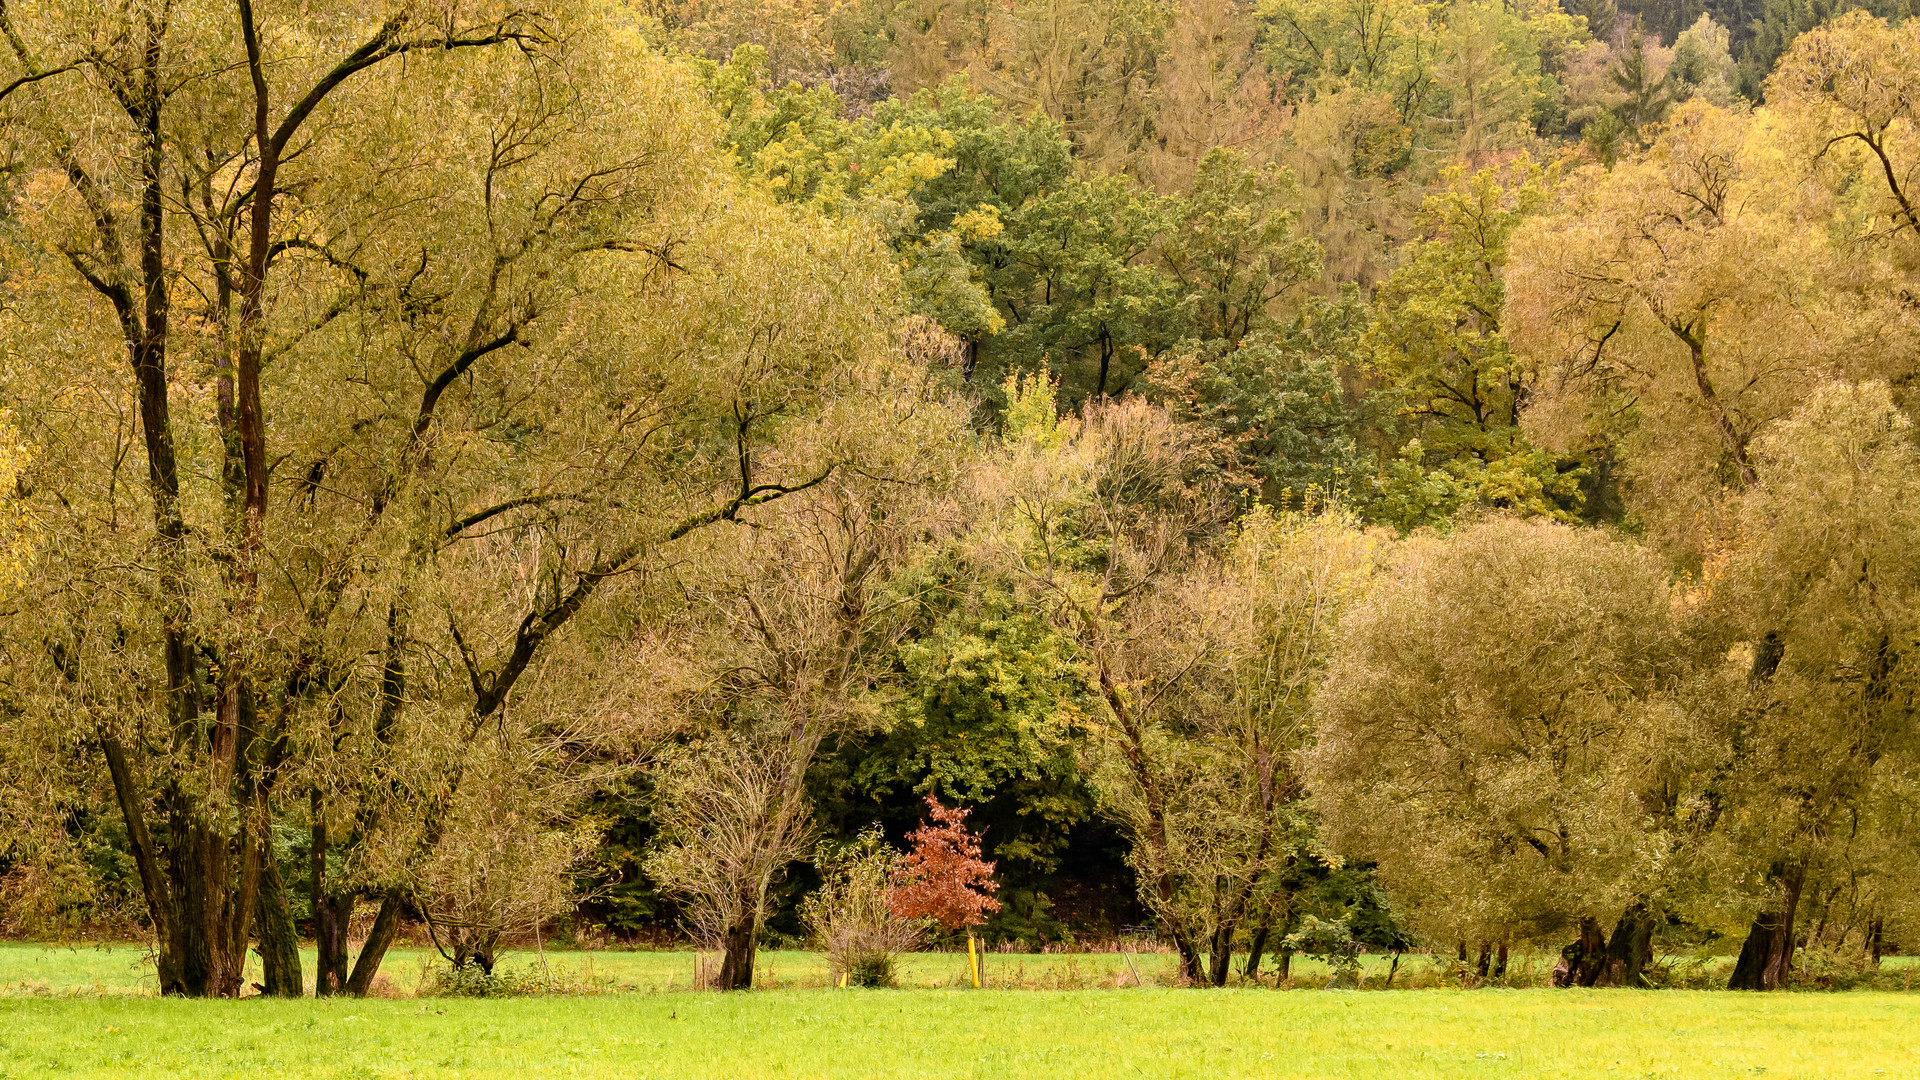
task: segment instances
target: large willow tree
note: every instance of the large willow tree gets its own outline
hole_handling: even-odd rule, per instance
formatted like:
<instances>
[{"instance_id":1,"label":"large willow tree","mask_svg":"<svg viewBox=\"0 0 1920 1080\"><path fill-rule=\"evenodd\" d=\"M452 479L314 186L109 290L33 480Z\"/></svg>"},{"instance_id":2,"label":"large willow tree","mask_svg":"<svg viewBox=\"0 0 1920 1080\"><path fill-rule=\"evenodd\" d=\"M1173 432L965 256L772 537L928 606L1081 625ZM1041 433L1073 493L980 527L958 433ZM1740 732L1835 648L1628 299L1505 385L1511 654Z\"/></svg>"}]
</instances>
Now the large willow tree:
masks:
<instances>
[{"instance_id":1,"label":"large willow tree","mask_svg":"<svg viewBox=\"0 0 1920 1080\"><path fill-rule=\"evenodd\" d=\"M273 824L306 828L322 993L367 991L408 899L414 867L445 840L476 738L543 740L556 765L618 751L620 710L552 722L548 664L584 683L602 657L577 627L665 546L828 477L851 461L882 469L860 440L915 404L923 386L896 346L889 261L861 235L742 196L719 177L704 100L681 69L655 57L590 2L517 6L455 0L285 4L232 0L135 0L116 4L1 7L0 119L14 179L1 236L9 290L0 332L4 395L33 457L16 487L35 519L40 560L3 627L7 742L67 781L108 785L130 840L167 994L236 995L256 927L270 993L302 991ZM359 901L379 903L371 937L349 972L344 927Z\"/></svg>"}]
</instances>

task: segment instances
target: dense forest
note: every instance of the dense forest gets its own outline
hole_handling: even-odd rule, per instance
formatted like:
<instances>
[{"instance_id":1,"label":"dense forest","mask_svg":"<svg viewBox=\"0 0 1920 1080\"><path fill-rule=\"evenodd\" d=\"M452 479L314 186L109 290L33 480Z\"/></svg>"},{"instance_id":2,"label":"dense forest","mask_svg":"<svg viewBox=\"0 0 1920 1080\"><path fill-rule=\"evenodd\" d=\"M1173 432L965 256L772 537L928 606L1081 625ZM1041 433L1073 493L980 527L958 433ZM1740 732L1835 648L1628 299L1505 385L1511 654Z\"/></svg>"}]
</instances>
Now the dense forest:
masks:
<instances>
[{"instance_id":1,"label":"dense forest","mask_svg":"<svg viewBox=\"0 0 1920 1080\"><path fill-rule=\"evenodd\" d=\"M14 0L0 20L0 933L149 936L163 993L238 995L253 950L268 994L300 994L299 941L319 948L319 993L366 993L396 937L417 926L461 969L521 936L695 942L724 952L721 986L749 986L761 943L814 941L854 885L844 870L933 819L976 834L997 886L979 934L1024 948L1151 932L1198 986L1251 977L1299 952L1435 950L1497 975L1511 948L1562 955L1566 983L1648 984L1662 952L1734 956L1733 987L1784 987L1801 955L1858 967L1920 942L1920 398L1920 25L1901 0L704 0L130 0L82 5Z\"/></svg>"}]
</instances>

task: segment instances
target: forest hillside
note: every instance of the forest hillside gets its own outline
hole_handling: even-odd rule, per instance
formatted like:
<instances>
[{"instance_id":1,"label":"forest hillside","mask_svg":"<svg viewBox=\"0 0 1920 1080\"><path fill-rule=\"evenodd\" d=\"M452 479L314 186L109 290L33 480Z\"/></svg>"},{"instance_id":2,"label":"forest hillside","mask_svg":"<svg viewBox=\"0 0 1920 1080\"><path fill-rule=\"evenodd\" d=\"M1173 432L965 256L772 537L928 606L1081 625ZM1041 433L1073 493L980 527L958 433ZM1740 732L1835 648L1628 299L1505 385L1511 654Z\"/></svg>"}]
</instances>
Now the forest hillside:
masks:
<instances>
[{"instance_id":1,"label":"forest hillside","mask_svg":"<svg viewBox=\"0 0 1920 1080\"><path fill-rule=\"evenodd\" d=\"M416 933L464 972L517 940L694 941L721 954L720 986L748 987L761 946L891 950L967 934L1021 949L1151 934L1197 985L1310 956L1427 950L1498 975L1512 949L1560 955L1564 983L1649 985L1662 954L1730 958L1735 988L1787 986L1798 962L1859 971L1920 944L1920 398L1920 27L1903 0L996 0L128 0L0 6L0 933L118 933L152 940L165 993L235 995L256 952L267 994L301 993L300 942L318 948L320 993L367 993L391 945Z\"/></svg>"}]
</instances>

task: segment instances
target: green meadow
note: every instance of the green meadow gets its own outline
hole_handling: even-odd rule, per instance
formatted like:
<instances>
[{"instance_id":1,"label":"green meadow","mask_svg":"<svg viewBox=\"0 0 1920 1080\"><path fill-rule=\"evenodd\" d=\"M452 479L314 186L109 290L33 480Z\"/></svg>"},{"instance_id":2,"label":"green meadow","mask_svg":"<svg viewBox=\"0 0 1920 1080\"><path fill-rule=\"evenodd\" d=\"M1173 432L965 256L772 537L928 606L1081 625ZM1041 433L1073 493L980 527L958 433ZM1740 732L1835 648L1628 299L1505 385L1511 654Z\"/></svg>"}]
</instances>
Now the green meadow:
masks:
<instances>
[{"instance_id":1,"label":"green meadow","mask_svg":"<svg viewBox=\"0 0 1920 1080\"><path fill-rule=\"evenodd\" d=\"M897 991L842 990L832 987L823 956L801 952L763 953L756 991L734 994L693 992L702 958L687 952L602 951L507 954L502 971L542 975L563 993L492 999L432 997L430 951L395 949L378 999L191 1001L154 998L145 949L136 946L0 944L0 1077L459 1077L522 1080L535 1077L1258 1077L1464 1078L1589 1076L1651 1078L1920 1076L1920 997L1883 992L1752 994L1684 991L1456 989L1344 992L1317 990L1322 974L1310 964L1296 964L1294 989L1170 989L1171 958L1161 954L986 955L984 991L965 988L965 956L929 952L906 957ZM1386 965L1369 956L1368 986L1384 983ZM1425 966L1411 957L1398 978L1417 983Z\"/></svg>"},{"instance_id":2,"label":"green meadow","mask_svg":"<svg viewBox=\"0 0 1920 1080\"><path fill-rule=\"evenodd\" d=\"M1495 1077L1854 1078L1920 1076L1920 1001L1893 994L1775 995L1640 991L1426 991L1371 993L1253 990L1196 991L1149 988L1075 991L970 990L647 993L502 999L184 1001L92 996L0 999L0 1077L230 1076L531 1078L536 1077L1282 1077L1485 1078Z\"/></svg>"}]
</instances>

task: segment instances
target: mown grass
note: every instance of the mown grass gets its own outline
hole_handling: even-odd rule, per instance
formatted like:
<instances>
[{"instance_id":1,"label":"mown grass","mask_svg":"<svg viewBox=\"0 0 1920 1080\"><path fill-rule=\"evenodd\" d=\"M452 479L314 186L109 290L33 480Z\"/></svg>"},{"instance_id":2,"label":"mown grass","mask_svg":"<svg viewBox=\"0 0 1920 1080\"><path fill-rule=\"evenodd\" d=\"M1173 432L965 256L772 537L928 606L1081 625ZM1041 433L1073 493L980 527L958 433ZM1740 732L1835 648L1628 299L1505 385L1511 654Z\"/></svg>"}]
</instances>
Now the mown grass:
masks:
<instances>
[{"instance_id":1,"label":"mown grass","mask_svg":"<svg viewBox=\"0 0 1920 1080\"><path fill-rule=\"evenodd\" d=\"M1756 1077L1859 1078L1920 1076L1920 1000L1893 994L1776 995L1627 991L1445 991L1378 993L1171 990L1151 988L1102 991L805 991L725 995L662 993L485 1000L453 999L194 1002L113 997L0 999L0 1077L304 1077L308 1078L787 1077L1266 1077L1463 1078L1526 1077L1747 1078Z\"/></svg>"}]
</instances>

